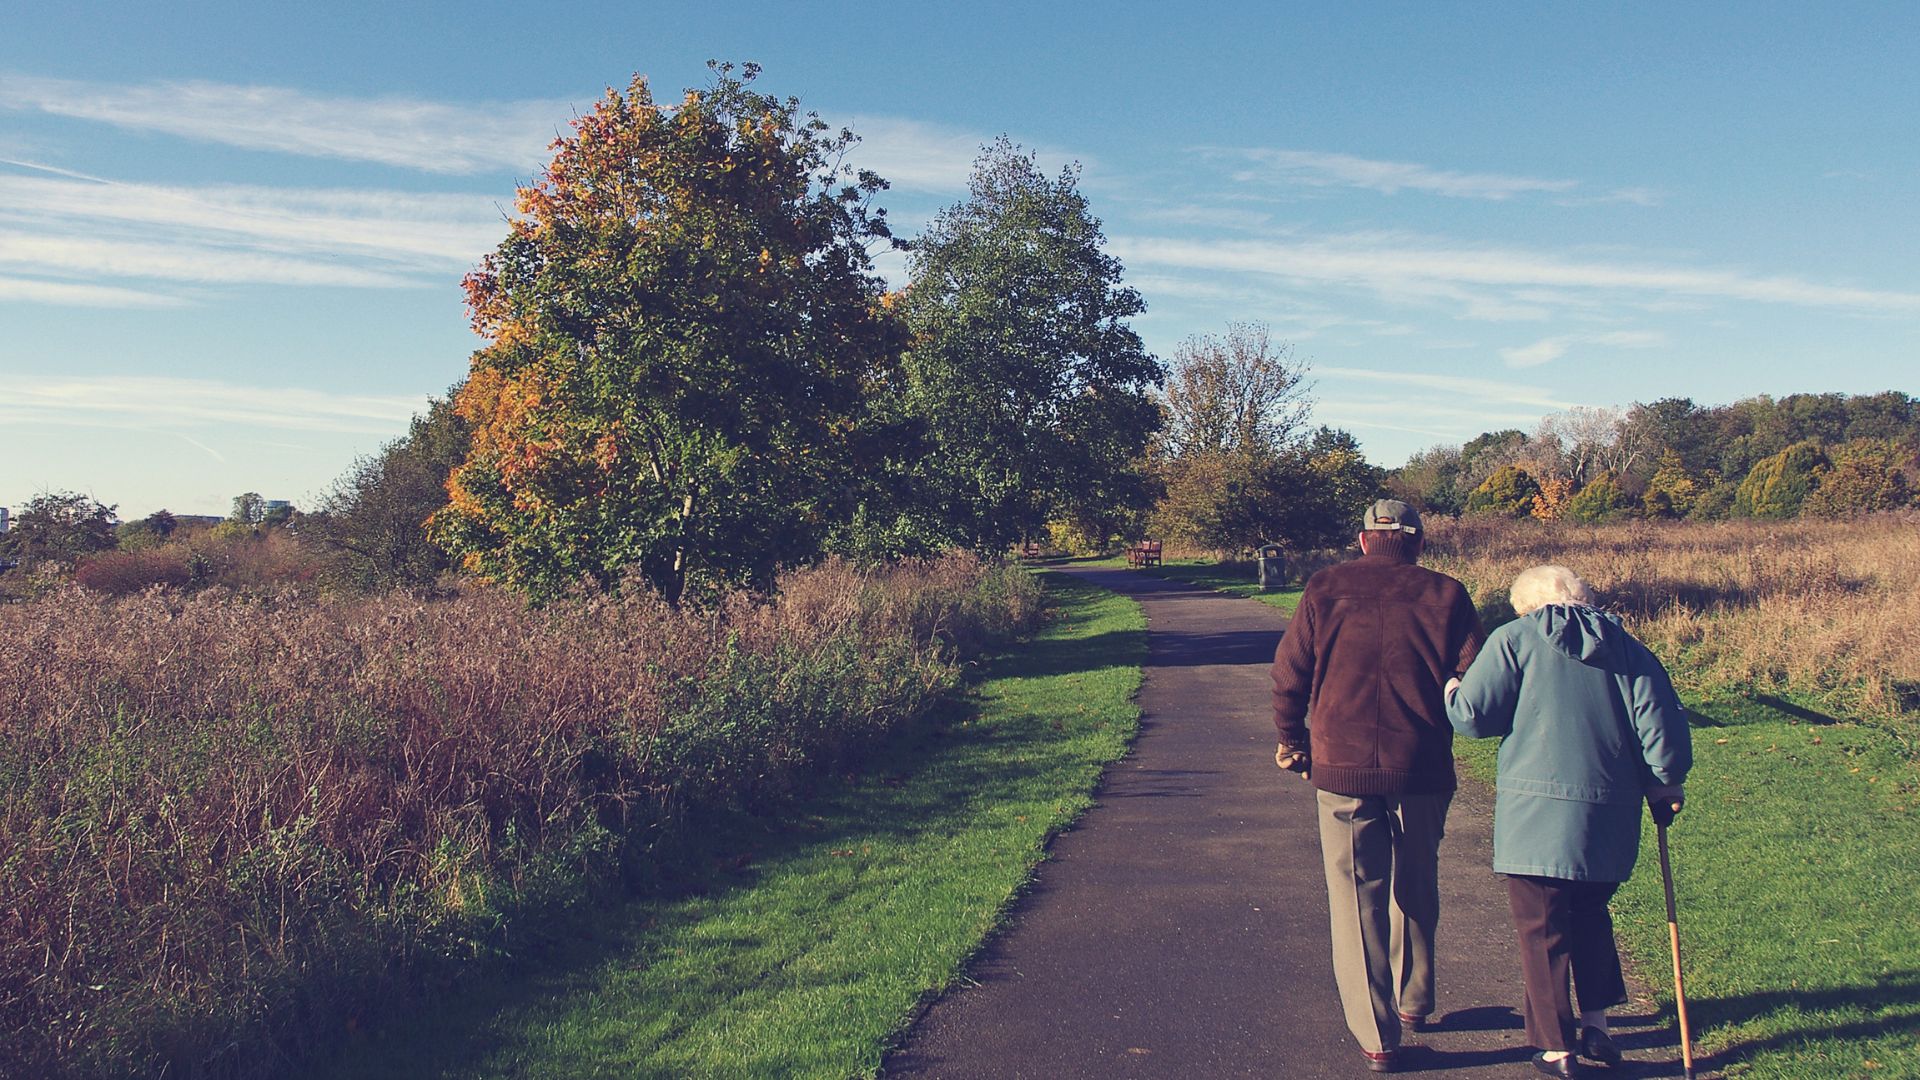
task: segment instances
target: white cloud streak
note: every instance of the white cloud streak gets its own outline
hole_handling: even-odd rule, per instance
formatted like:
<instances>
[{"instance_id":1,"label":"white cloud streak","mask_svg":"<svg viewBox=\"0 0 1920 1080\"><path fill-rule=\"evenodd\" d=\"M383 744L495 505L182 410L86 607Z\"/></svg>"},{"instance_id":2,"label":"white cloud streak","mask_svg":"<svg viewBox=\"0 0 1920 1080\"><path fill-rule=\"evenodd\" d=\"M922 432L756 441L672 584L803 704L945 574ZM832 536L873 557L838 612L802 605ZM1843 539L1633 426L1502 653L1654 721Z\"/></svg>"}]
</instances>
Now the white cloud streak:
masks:
<instances>
[{"instance_id":1,"label":"white cloud streak","mask_svg":"<svg viewBox=\"0 0 1920 1080\"><path fill-rule=\"evenodd\" d=\"M1459 172L1413 163L1368 159L1346 154L1291 149L1249 148L1235 150L1215 149L1211 153L1239 158L1259 166L1238 171L1234 178L1245 181L1269 180L1314 187L1353 187L1391 195L1404 191L1418 191L1447 197L1502 201L1522 194L1570 192L1580 186L1577 181L1496 174Z\"/></svg>"},{"instance_id":2,"label":"white cloud streak","mask_svg":"<svg viewBox=\"0 0 1920 1080\"><path fill-rule=\"evenodd\" d=\"M563 100L529 100L458 105L398 97L364 98L319 96L288 88L188 81L116 86L62 79L0 74L0 110L35 112L253 150L374 163L443 174L531 171L545 159L545 148L575 114L575 103Z\"/></svg>"},{"instance_id":3,"label":"white cloud streak","mask_svg":"<svg viewBox=\"0 0 1920 1080\"><path fill-rule=\"evenodd\" d=\"M111 422L109 426L124 427L133 419L141 427L174 429L229 424L281 431L300 430L380 435L396 432L427 405L428 396L400 397L336 394L307 389L248 387L212 380L144 376L126 377L68 377L14 376L0 383L0 416L12 422Z\"/></svg>"},{"instance_id":4,"label":"white cloud streak","mask_svg":"<svg viewBox=\"0 0 1920 1080\"><path fill-rule=\"evenodd\" d=\"M1576 344L1598 345L1619 348L1654 348L1664 346L1667 342L1666 335L1653 331L1612 331L1548 337L1523 346L1500 349L1500 356L1509 367L1521 368L1538 366L1561 358Z\"/></svg>"},{"instance_id":5,"label":"white cloud streak","mask_svg":"<svg viewBox=\"0 0 1920 1080\"><path fill-rule=\"evenodd\" d=\"M181 306L183 301L175 297L122 287L0 276L0 303L17 302L74 307L119 308L164 308Z\"/></svg>"},{"instance_id":6,"label":"white cloud streak","mask_svg":"<svg viewBox=\"0 0 1920 1080\"><path fill-rule=\"evenodd\" d=\"M1826 285L1786 276L1757 276L1730 270L1579 260L1517 249L1434 246L1392 236L1360 235L1314 242L1228 241L1202 242L1146 237L1118 237L1112 243L1113 252L1129 265L1270 275L1305 283L1372 288L1390 299L1420 300L1453 295L1463 287L1548 288L1650 293L1672 297L1696 297L1895 314L1920 313L1920 293Z\"/></svg>"},{"instance_id":7,"label":"white cloud streak","mask_svg":"<svg viewBox=\"0 0 1920 1080\"><path fill-rule=\"evenodd\" d=\"M182 304L182 298L126 286L122 278L174 284L264 284L387 288L446 282L477 259L506 233L502 201L489 196L346 189L287 189L240 185L190 187L124 183L24 161L0 160L39 175L0 175L0 300L83 306L154 307Z\"/></svg>"},{"instance_id":8,"label":"white cloud streak","mask_svg":"<svg viewBox=\"0 0 1920 1080\"><path fill-rule=\"evenodd\" d=\"M411 193L352 189L292 189L237 185L190 187L137 184L66 174L63 178L0 175L0 222L94 232L101 223L202 233L314 252L351 253L435 265L470 263L505 235L505 200L485 195ZM43 169L28 162L0 162Z\"/></svg>"}]
</instances>

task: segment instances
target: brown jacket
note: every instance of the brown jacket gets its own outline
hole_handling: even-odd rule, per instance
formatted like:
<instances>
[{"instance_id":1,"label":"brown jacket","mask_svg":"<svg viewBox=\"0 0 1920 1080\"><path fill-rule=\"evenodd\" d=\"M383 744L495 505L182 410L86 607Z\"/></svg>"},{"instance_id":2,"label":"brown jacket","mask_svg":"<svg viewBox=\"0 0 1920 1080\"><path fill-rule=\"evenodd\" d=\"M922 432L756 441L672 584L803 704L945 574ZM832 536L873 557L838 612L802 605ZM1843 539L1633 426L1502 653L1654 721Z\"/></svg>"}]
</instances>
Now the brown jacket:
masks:
<instances>
[{"instance_id":1,"label":"brown jacket","mask_svg":"<svg viewBox=\"0 0 1920 1080\"><path fill-rule=\"evenodd\" d=\"M1277 650L1272 669L1275 723L1282 743L1309 749L1311 782L1320 789L1344 795L1448 792L1455 788L1451 728L1441 695L1445 680L1465 671L1485 639L1477 613L1464 587L1454 578L1384 555L1365 555L1314 574Z\"/></svg>"}]
</instances>

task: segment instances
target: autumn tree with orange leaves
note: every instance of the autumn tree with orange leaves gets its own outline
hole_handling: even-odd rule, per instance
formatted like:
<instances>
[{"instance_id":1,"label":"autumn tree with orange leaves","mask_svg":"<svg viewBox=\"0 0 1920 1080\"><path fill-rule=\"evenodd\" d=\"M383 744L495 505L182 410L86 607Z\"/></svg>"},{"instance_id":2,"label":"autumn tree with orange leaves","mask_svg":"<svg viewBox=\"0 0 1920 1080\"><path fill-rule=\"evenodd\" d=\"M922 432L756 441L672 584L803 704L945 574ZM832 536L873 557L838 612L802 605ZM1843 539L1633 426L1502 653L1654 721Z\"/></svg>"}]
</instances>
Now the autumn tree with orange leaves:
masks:
<instances>
[{"instance_id":1,"label":"autumn tree with orange leaves","mask_svg":"<svg viewBox=\"0 0 1920 1080\"><path fill-rule=\"evenodd\" d=\"M489 343L477 351L454 405L472 429L472 450L448 481L450 504L432 519L432 532L474 572L544 597L588 578L607 585L634 571L676 602L689 586L764 580L778 567L817 556L826 535L853 516L862 497L859 476L876 475L892 434L872 410L893 393L905 331L889 310L867 248L889 238L883 212L869 209L884 180L840 165L853 136L749 87L759 69L715 63L713 82L671 106L656 105L643 78L607 95L554 144L553 162L520 194L508 237L464 281L472 325Z\"/></svg>"}]
</instances>

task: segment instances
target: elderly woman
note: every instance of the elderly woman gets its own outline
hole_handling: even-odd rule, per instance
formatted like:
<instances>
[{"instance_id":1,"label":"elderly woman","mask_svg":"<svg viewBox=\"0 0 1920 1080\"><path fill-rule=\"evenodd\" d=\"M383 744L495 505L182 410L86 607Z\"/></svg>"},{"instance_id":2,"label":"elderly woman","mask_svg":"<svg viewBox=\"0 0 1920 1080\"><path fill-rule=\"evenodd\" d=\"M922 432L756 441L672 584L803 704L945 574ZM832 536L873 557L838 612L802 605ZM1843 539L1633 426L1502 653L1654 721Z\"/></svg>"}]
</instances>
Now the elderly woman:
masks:
<instances>
[{"instance_id":1,"label":"elderly woman","mask_svg":"<svg viewBox=\"0 0 1920 1080\"><path fill-rule=\"evenodd\" d=\"M1510 599L1519 618L1493 631L1469 669L1446 687L1448 718L1458 732L1471 737L1504 737L1498 756L1493 867L1507 879L1525 986L1525 1022L1536 1070L1566 1078L1581 1074L1573 1052L1611 1066L1621 1058L1609 1035L1606 1009L1627 1000L1607 902L1635 866L1640 838L1640 804L1646 801L1662 824L1678 809L1692 754L1688 722L1663 665L1611 615L1596 609L1590 587L1565 567L1543 566L1523 571L1513 583ZM1570 971L1581 1009L1577 1032L1568 987Z\"/></svg>"}]
</instances>

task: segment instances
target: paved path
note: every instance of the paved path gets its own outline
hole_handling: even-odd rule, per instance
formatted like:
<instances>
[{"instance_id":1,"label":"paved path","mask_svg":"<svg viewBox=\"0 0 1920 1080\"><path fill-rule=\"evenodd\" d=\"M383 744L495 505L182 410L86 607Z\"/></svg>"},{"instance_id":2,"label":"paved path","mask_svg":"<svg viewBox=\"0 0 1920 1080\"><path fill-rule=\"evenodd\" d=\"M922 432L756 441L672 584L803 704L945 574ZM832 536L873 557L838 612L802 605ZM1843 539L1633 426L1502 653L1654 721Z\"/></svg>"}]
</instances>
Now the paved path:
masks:
<instances>
[{"instance_id":1,"label":"paved path","mask_svg":"<svg viewBox=\"0 0 1920 1080\"><path fill-rule=\"evenodd\" d=\"M1271 606L1127 571L1071 571L1143 602L1151 631L1141 733L1131 754L1109 770L1093 810L1055 845L1009 924L969 969L972 983L935 1002L883 1068L885 1077L1018 1078L1312 1078L1369 1076L1340 1015L1330 967L1326 903L1310 785L1274 768L1267 669L1286 619ZM1442 853L1442 917L1436 966L1441 1024L1412 1037L1406 1074L1454 1078L1534 1076L1516 1007L1521 995L1504 888L1490 871L1491 795L1475 785L1456 796ZM1636 1003L1615 1034L1631 1058L1651 1058L1634 1076L1679 1075L1668 1033L1646 1027L1650 1008Z\"/></svg>"}]
</instances>

